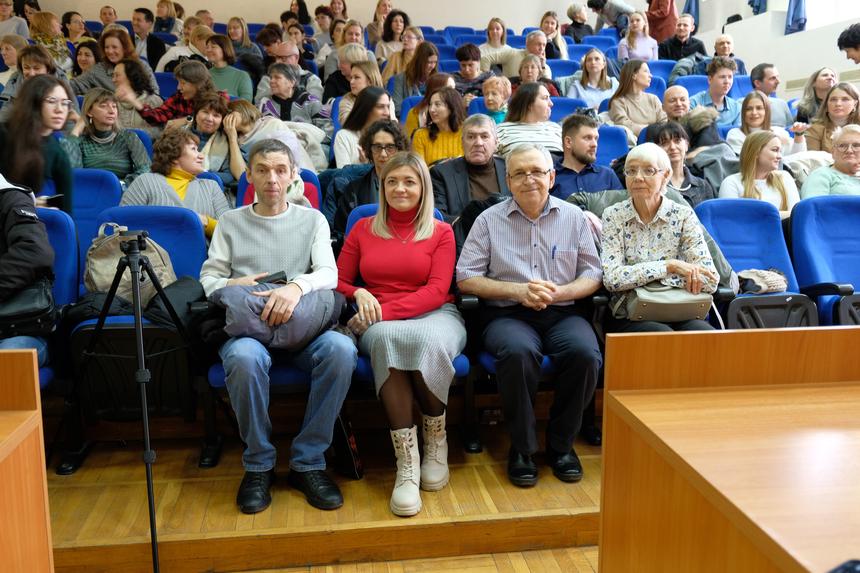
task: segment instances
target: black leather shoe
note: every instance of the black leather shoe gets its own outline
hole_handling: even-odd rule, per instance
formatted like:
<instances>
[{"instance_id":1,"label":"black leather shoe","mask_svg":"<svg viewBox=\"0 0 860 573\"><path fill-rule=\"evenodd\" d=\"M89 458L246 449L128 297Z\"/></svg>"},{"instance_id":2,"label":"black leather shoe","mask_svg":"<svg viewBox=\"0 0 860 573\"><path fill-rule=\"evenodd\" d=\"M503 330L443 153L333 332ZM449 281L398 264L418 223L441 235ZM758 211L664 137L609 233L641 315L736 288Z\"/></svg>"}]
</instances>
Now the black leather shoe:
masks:
<instances>
[{"instance_id":1,"label":"black leather shoe","mask_svg":"<svg viewBox=\"0 0 860 573\"><path fill-rule=\"evenodd\" d=\"M588 425L582 427L580 431L580 435L589 445L596 446L602 446L602 432L600 428L595 425Z\"/></svg>"},{"instance_id":2,"label":"black leather shoe","mask_svg":"<svg viewBox=\"0 0 860 573\"><path fill-rule=\"evenodd\" d=\"M538 472L537 467L530 455L523 454L511 448L508 461L507 472L509 480L515 485L521 487L532 487L537 483L538 477Z\"/></svg>"},{"instance_id":3,"label":"black leather shoe","mask_svg":"<svg viewBox=\"0 0 860 573\"><path fill-rule=\"evenodd\" d=\"M302 473L291 469L288 479L288 483L297 490L303 492L309 504L316 508L324 510L332 510L341 507L344 503L342 495L338 487L323 470L313 470Z\"/></svg>"},{"instance_id":4,"label":"black leather shoe","mask_svg":"<svg viewBox=\"0 0 860 573\"><path fill-rule=\"evenodd\" d=\"M270 487L275 478L274 470L270 470L263 472L258 472L246 471L239 488L237 496L237 503L242 513L251 514L265 510L271 503Z\"/></svg>"},{"instance_id":5,"label":"black leather shoe","mask_svg":"<svg viewBox=\"0 0 860 573\"><path fill-rule=\"evenodd\" d=\"M547 452L547 461L556 477L563 482L577 482L581 480L583 476L583 471L581 463L576 453L572 450L563 454L549 450Z\"/></svg>"}]
</instances>

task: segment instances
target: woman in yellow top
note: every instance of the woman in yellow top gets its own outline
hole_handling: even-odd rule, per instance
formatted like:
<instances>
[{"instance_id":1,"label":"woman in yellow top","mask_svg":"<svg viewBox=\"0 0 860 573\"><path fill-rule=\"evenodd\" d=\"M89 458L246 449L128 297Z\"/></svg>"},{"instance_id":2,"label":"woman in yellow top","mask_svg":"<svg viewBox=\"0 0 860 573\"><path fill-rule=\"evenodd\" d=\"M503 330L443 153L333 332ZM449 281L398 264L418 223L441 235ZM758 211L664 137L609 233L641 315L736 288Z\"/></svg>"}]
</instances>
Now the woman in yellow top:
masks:
<instances>
[{"instance_id":1,"label":"woman in yellow top","mask_svg":"<svg viewBox=\"0 0 860 573\"><path fill-rule=\"evenodd\" d=\"M415 131L422 127L427 127L429 121L427 114L431 97L438 91L445 87L455 88L455 80L450 74L439 72L430 76L427 81L424 94L422 98L416 105L411 108L406 116L404 130L407 136L411 139L414 135Z\"/></svg>"},{"instance_id":2,"label":"woman in yellow top","mask_svg":"<svg viewBox=\"0 0 860 573\"><path fill-rule=\"evenodd\" d=\"M428 165L432 164L442 159L458 157L463 155L461 128L465 115L462 98L456 90L449 87L444 87L431 96L428 113L429 117L428 127L418 129L415 133L413 141L413 151L420 155Z\"/></svg>"}]
</instances>

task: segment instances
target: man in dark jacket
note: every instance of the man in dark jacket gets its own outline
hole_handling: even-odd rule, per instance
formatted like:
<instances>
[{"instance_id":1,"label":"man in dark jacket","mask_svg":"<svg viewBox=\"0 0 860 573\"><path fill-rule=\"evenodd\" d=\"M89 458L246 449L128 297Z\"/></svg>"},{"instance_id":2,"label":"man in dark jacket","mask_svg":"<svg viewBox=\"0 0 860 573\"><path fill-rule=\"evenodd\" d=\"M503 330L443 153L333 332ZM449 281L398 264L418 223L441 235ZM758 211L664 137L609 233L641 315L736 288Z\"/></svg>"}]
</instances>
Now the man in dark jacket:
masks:
<instances>
[{"instance_id":1,"label":"man in dark jacket","mask_svg":"<svg viewBox=\"0 0 860 573\"><path fill-rule=\"evenodd\" d=\"M132 25L134 32L134 39L136 52L140 57L144 58L154 67L160 60L167 50L165 42L153 34L152 30L154 23L154 15L152 11L146 8L136 8L133 13L132 20Z\"/></svg>"},{"instance_id":2,"label":"man in dark jacket","mask_svg":"<svg viewBox=\"0 0 860 573\"><path fill-rule=\"evenodd\" d=\"M36 214L35 201L31 191L11 185L0 174L0 267L0 302L6 301L21 290L43 277L51 277L54 253L50 245L45 227ZM16 336L0 340L0 349L35 348L37 352L40 366L47 361L47 344L44 339L30 336Z\"/></svg>"},{"instance_id":3,"label":"man in dark jacket","mask_svg":"<svg viewBox=\"0 0 860 573\"><path fill-rule=\"evenodd\" d=\"M699 39L692 37L695 27L695 22L693 18L690 14L682 14L678 19L675 26L675 35L665 40L659 44L658 51L660 59L677 61L695 53L699 53L707 57L707 52L703 43Z\"/></svg>"},{"instance_id":4,"label":"man in dark jacket","mask_svg":"<svg viewBox=\"0 0 860 573\"><path fill-rule=\"evenodd\" d=\"M466 119L462 128L464 156L437 163L430 171L436 207L442 214L445 220L450 223L457 218L469 202L476 200L485 200L491 195L510 195L505 178L506 174L504 160L494 155L498 144L493 120L484 114L475 114Z\"/></svg>"}]
</instances>

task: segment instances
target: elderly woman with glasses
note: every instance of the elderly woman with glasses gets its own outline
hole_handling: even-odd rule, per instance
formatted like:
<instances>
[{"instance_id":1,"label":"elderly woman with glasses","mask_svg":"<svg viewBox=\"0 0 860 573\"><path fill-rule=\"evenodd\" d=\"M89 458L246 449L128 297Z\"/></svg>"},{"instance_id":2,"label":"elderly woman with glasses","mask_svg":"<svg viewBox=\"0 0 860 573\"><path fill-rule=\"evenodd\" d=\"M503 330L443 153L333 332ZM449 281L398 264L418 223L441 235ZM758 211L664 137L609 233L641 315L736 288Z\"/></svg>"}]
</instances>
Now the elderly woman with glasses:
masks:
<instances>
[{"instance_id":1,"label":"elderly woman with glasses","mask_svg":"<svg viewBox=\"0 0 860 573\"><path fill-rule=\"evenodd\" d=\"M857 175L860 171L860 125L850 124L836 129L833 135L832 153L834 161L833 166L822 166L812 172L803 184L800 194L802 200L811 197L829 195L860 195L860 180Z\"/></svg>"},{"instance_id":2,"label":"elderly woman with glasses","mask_svg":"<svg viewBox=\"0 0 860 573\"><path fill-rule=\"evenodd\" d=\"M686 290L694 294L716 291L719 278L699 221L689 206L669 200L664 195L673 172L668 154L655 143L644 143L632 149L626 159L624 171L629 198L607 208L603 213L602 248L601 259L604 275L604 286L613 294L610 306L613 311L607 323L607 331L617 332L708 330L712 328L706 321L694 319L677 322L635 321L626 316L624 298L634 289L653 282Z\"/></svg>"}]
</instances>

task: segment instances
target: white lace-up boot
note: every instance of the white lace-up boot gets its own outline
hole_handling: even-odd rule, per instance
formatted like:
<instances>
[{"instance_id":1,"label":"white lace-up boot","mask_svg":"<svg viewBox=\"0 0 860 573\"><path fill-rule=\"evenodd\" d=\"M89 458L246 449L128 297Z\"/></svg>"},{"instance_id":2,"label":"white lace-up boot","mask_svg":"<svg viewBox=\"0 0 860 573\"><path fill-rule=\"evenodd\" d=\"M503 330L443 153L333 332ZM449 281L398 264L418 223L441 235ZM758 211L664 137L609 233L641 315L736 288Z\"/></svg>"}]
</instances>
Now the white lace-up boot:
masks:
<instances>
[{"instance_id":1,"label":"white lace-up boot","mask_svg":"<svg viewBox=\"0 0 860 573\"><path fill-rule=\"evenodd\" d=\"M413 426L409 428L390 431L396 457L397 469L395 483L390 502L390 510L396 515L406 517L416 515L422 508L419 486L421 479L421 471L417 437L417 428Z\"/></svg>"},{"instance_id":2,"label":"white lace-up boot","mask_svg":"<svg viewBox=\"0 0 860 573\"><path fill-rule=\"evenodd\" d=\"M423 415L423 437L424 445L423 458L421 464L421 488L427 491L437 491L443 488L449 482L449 470L447 461L448 455L448 449L446 429L446 417L444 412L442 415L434 417Z\"/></svg>"}]
</instances>

